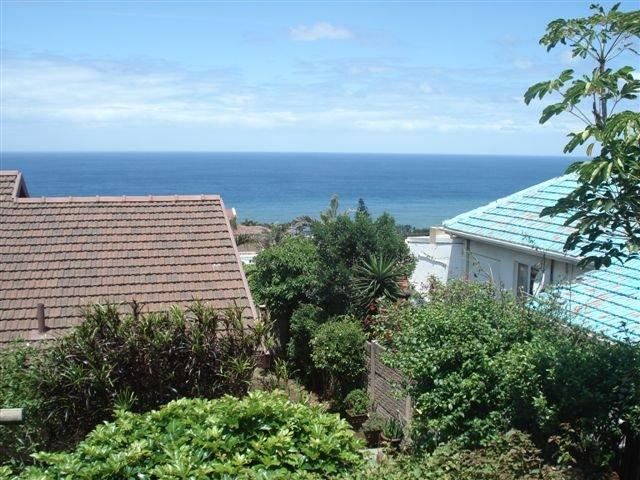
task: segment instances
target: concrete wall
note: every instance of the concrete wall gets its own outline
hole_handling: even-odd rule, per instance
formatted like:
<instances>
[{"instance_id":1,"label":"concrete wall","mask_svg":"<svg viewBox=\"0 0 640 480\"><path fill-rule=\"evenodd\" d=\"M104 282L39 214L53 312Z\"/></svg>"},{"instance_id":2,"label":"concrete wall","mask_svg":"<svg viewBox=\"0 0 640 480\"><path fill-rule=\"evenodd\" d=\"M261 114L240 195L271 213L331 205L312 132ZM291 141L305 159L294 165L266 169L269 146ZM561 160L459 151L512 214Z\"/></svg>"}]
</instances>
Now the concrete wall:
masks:
<instances>
[{"instance_id":1,"label":"concrete wall","mask_svg":"<svg viewBox=\"0 0 640 480\"><path fill-rule=\"evenodd\" d=\"M403 377L398 371L388 367L382 363L381 357L385 350L384 348L376 343L366 342L365 349L368 358L367 367L368 378L367 385L368 392L373 402L375 411L386 418L394 418L400 421L406 426L410 423L412 412L412 404L409 397L398 395L398 386L403 382Z\"/></svg>"}]
</instances>

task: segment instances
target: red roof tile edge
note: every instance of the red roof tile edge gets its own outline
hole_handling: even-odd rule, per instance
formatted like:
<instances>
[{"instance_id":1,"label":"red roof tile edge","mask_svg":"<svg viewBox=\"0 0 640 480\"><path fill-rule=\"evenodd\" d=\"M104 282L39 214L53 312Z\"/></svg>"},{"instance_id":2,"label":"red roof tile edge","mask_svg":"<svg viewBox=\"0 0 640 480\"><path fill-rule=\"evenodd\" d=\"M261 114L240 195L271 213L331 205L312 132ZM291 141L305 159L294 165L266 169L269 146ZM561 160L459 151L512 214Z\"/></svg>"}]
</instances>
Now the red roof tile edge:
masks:
<instances>
[{"instance_id":1,"label":"red roof tile edge","mask_svg":"<svg viewBox=\"0 0 640 480\"><path fill-rule=\"evenodd\" d=\"M223 200L220 198L221 205L228 233L229 233L236 258L241 275L242 282L244 287L247 294L249 305L254 321L257 321L259 318L256 311L255 306L242 263L240 259L240 255L231 226Z\"/></svg>"}]
</instances>

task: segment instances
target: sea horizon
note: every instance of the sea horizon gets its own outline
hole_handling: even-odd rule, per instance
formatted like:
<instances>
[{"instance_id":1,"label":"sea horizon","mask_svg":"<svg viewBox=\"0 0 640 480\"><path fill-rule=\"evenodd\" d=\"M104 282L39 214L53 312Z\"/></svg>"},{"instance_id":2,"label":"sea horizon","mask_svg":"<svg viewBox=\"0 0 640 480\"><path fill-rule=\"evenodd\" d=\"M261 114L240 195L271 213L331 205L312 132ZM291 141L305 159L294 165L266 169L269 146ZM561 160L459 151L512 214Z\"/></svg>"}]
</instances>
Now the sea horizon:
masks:
<instances>
[{"instance_id":1,"label":"sea horizon","mask_svg":"<svg viewBox=\"0 0 640 480\"><path fill-rule=\"evenodd\" d=\"M567 166L582 158L573 156L462 154L298 152L114 151L0 151L0 167L4 170L19 170L23 172L30 196L221 194L227 208L235 208L240 221L252 220L264 223L283 223L297 217L306 215L316 217L326 208L332 195L338 195L342 211L355 209L359 198L363 198L371 213L376 216L386 211L395 217L398 224L407 224L420 228L438 225L446 219L563 173Z\"/></svg>"}]
</instances>

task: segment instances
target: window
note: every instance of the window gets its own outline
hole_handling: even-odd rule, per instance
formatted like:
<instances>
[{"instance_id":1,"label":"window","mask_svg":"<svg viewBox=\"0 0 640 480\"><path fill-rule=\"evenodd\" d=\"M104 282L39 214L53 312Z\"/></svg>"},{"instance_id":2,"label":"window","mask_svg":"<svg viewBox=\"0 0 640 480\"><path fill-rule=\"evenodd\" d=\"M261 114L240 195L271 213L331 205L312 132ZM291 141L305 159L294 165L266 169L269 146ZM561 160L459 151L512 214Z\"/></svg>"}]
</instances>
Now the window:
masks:
<instances>
[{"instance_id":1,"label":"window","mask_svg":"<svg viewBox=\"0 0 640 480\"><path fill-rule=\"evenodd\" d=\"M520 295L526 294L531 295L535 295L542 289L543 283L543 271L537 266L532 266L518 262L517 265L517 281L516 279L517 294Z\"/></svg>"}]
</instances>

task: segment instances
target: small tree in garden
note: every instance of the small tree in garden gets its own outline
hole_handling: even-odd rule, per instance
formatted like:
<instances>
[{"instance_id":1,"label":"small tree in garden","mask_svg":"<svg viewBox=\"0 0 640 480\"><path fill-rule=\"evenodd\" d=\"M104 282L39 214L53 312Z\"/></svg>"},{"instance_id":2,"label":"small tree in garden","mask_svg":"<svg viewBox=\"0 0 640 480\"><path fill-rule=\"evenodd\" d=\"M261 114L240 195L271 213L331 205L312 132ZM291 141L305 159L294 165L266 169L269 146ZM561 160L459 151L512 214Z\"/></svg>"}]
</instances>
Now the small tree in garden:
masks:
<instances>
[{"instance_id":1,"label":"small tree in garden","mask_svg":"<svg viewBox=\"0 0 640 480\"><path fill-rule=\"evenodd\" d=\"M280 344L286 347L289 337L289 320L295 309L301 304L314 302L319 285L317 276L318 264L318 257L317 248L311 240L300 237L288 237L278 244L262 251L255 259L255 263L248 272L248 279L255 302L266 304L273 318L277 322Z\"/></svg>"},{"instance_id":2,"label":"small tree in garden","mask_svg":"<svg viewBox=\"0 0 640 480\"><path fill-rule=\"evenodd\" d=\"M592 264L596 268L609 265L613 259L623 260L637 256L640 247L640 114L636 97L640 91L640 81L633 66L638 64L638 41L640 37L640 11L621 12L617 3L608 11L598 5L591 5L592 15L584 18L555 20L549 24L540 42L548 51L561 44L570 46L573 57L590 60L593 64L592 70L578 77L572 69L564 70L556 79L537 83L528 89L524 97L527 105L536 97L541 99L548 95L556 96L559 101L546 107L540 119L541 124L556 116L567 112L585 125L583 130L569 134L570 140L565 147L565 153L573 152L578 146L588 143L587 155L591 155L596 145L596 156L588 162L575 162L566 172L576 174L578 184L575 190L552 206L544 209L542 215L563 215L567 217L565 224L574 224L577 230L566 239L565 250L579 248L584 258L581 264ZM619 64L630 60L631 65ZM627 105L632 109L622 110Z\"/></svg>"},{"instance_id":3,"label":"small tree in garden","mask_svg":"<svg viewBox=\"0 0 640 480\"><path fill-rule=\"evenodd\" d=\"M327 319L326 313L319 307L308 304L300 306L292 315L290 323L290 338L287 348L287 355L294 368L294 373L308 385L312 385L317 372L314 369L313 363L311 359L311 342L318 329Z\"/></svg>"},{"instance_id":4,"label":"small tree in garden","mask_svg":"<svg viewBox=\"0 0 640 480\"><path fill-rule=\"evenodd\" d=\"M318 256L318 302L330 315L339 315L359 310L359 299L354 295L353 284L356 269L374 253L396 263L399 271L405 275L410 274L414 267L415 263L402 237L398 234L394 219L386 213L373 220L362 201L354 215L338 214L330 216L330 220L314 223L312 227L313 241L317 248Z\"/></svg>"},{"instance_id":5,"label":"small tree in garden","mask_svg":"<svg viewBox=\"0 0 640 480\"><path fill-rule=\"evenodd\" d=\"M351 317L343 317L324 324L318 329L311 343L312 352L311 357L315 368L323 374L325 380L326 392L327 397L332 399L337 403L342 401L346 393L359 385L365 372L366 362L364 348L365 336L359 321Z\"/></svg>"}]
</instances>

